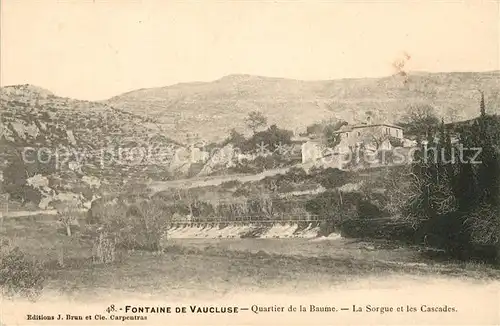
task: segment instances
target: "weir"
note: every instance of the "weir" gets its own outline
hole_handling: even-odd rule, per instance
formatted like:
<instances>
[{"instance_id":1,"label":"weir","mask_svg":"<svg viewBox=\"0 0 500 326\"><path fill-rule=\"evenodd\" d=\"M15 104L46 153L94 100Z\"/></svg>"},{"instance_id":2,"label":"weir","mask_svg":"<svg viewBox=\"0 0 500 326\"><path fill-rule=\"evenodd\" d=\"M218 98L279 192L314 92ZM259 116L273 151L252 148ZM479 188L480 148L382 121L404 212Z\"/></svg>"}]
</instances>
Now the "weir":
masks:
<instances>
[{"instance_id":1,"label":"weir","mask_svg":"<svg viewBox=\"0 0 500 326\"><path fill-rule=\"evenodd\" d=\"M224 225L237 225L260 224L266 225L283 224L290 224L294 223L298 224L309 223L319 223L326 222L326 220L321 218L299 219L267 219L248 218L244 219L234 219L230 220L218 219L203 221L172 221L168 222L169 227L188 227Z\"/></svg>"},{"instance_id":2,"label":"weir","mask_svg":"<svg viewBox=\"0 0 500 326\"><path fill-rule=\"evenodd\" d=\"M266 223L209 223L195 223L172 224L167 231L167 238L261 238L265 239L276 238L318 238L321 233L324 238L333 238L337 239L341 236L333 232L331 237L326 235L320 230L321 221L313 221L307 220L287 222L279 219L279 221L266 221Z\"/></svg>"}]
</instances>

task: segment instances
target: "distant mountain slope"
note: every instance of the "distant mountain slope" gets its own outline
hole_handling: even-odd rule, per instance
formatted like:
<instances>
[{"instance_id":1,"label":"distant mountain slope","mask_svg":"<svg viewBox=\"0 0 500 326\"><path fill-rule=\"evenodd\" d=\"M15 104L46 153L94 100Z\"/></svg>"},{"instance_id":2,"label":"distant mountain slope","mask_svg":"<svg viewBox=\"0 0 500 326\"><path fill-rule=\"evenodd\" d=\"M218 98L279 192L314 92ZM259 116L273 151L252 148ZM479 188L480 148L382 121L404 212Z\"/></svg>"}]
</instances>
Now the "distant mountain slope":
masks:
<instances>
[{"instance_id":1,"label":"distant mountain slope","mask_svg":"<svg viewBox=\"0 0 500 326\"><path fill-rule=\"evenodd\" d=\"M407 78L397 75L383 78L345 79L326 81L306 81L245 75L230 75L212 82L187 83L158 88L142 89L126 93L109 99L107 103L128 112L144 116L163 125L169 136L182 141L188 132L194 132L206 139L222 139L232 127L244 131L244 119L250 111L259 110L269 117L269 122L293 130L299 129L303 130L306 126L325 118L336 117L352 122L363 120L368 111L378 119L393 122L397 120L407 106L417 104L432 104L447 121L456 121L470 118L476 115L479 98L478 88L485 92L487 104L492 112L499 112L500 102L500 71L490 72L427 73L410 73Z\"/></svg>"}]
</instances>

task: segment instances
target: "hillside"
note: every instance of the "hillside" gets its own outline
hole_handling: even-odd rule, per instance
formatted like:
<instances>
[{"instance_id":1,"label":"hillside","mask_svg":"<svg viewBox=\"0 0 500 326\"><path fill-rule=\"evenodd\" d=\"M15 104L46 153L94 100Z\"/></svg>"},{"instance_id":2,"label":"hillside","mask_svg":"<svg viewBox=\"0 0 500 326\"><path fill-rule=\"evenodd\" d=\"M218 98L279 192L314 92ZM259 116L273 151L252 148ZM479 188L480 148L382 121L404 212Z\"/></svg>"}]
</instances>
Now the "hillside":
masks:
<instances>
[{"instance_id":1,"label":"hillside","mask_svg":"<svg viewBox=\"0 0 500 326\"><path fill-rule=\"evenodd\" d=\"M51 200L75 198L83 202L90 199L102 191L111 191L128 183L143 182L149 178L161 180L175 172L169 161L154 161L141 153L126 152L133 147L145 150L154 146L160 150L180 148L178 144L164 136L158 128L145 122L143 118L113 108L105 104L58 97L46 90L31 85L5 86L0 89L1 122L0 127L0 174L3 178L3 189L10 193L12 199L22 202L30 202L34 195L32 190L37 190L41 195L41 205L45 207ZM120 156L119 148L124 150Z\"/></svg>"},{"instance_id":2,"label":"hillside","mask_svg":"<svg viewBox=\"0 0 500 326\"><path fill-rule=\"evenodd\" d=\"M7 86L0 89L1 122L0 127L0 180L18 200L25 201L29 197L26 188L36 188L47 203L64 195L90 198L98 192L109 191L128 184L170 180L190 175L192 166L187 149L183 145L186 141L186 133L198 133L203 140L219 140L226 137L231 128L245 130L244 119L250 111L260 110L268 117L269 121L287 129L299 130L322 119L335 117L354 122L365 119L367 114L380 120L396 121L406 108L412 105L431 104L448 122L466 120L478 115L479 88L485 92L487 110L491 113L500 113L500 72L478 73L410 73L405 83L402 75L373 79L348 79L328 81L303 81L245 75L231 75L212 82L185 83L161 88L143 89L123 94L102 102L92 102L59 97L42 88L30 85ZM37 163L26 164L21 157L24 148L31 148L29 160ZM133 148L139 148L143 152L126 152ZM126 149L120 155L119 148Z\"/></svg>"},{"instance_id":3,"label":"hillside","mask_svg":"<svg viewBox=\"0 0 500 326\"><path fill-rule=\"evenodd\" d=\"M163 126L169 136L180 141L184 141L186 132L197 132L203 139L218 140L225 137L230 129L235 128L241 131L245 129L244 119L249 112L255 110L262 111L268 118L270 123L276 123L281 127L294 130L304 130L306 126L325 118L335 117L354 122L365 119L367 112L379 120L395 122L409 105L429 104L435 107L437 112L449 122L467 119L476 116L479 97L478 88L483 90L491 113L500 112L500 71L490 72L421 73L410 73L406 79L400 75L381 78L347 79L324 81L306 81L245 75L230 75L212 82L183 83L165 87L135 90L109 99L107 103L128 112L147 117Z\"/></svg>"}]
</instances>

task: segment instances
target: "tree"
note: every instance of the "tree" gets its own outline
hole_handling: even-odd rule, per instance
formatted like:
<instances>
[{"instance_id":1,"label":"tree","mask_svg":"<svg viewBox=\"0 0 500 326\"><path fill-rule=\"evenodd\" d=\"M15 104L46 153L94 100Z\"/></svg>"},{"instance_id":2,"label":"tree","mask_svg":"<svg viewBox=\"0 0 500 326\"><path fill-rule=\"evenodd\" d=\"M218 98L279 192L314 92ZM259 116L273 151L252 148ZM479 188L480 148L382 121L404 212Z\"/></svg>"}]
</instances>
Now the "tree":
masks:
<instances>
[{"instance_id":1,"label":"tree","mask_svg":"<svg viewBox=\"0 0 500 326\"><path fill-rule=\"evenodd\" d=\"M467 148L480 148L481 152L475 159L480 164L461 164L469 166L462 173L459 187L463 186L468 192L461 192L461 201L464 208L465 223L470 229L470 239L475 243L490 245L495 246L497 263L500 263L500 153L499 149L500 141L500 117L486 114L483 94L481 92L480 115L474 122L472 126L468 128L467 132L463 132ZM469 160L474 153L467 156Z\"/></svg>"},{"instance_id":2,"label":"tree","mask_svg":"<svg viewBox=\"0 0 500 326\"><path fill-rule=\"evenodd\" d=\"M340 134L335 132L340 129L340 127L344 125L342 124L337 124L333 125L329 125L325 127L324 132L324 138L326 145L330 148L334 148L340 143L341 139Z\"/></svg>"},{"instance_id":3,"label":"tree","mask_svg":"<svg viewBox=\"0 0 500 326\"><path fill-rule=\"evenodd\" d=\"M427 141L427 145L422 148L423 155L419 155L417 162L413 165L412 182L414 195L409 202L409 208L410 214L420 222L426 220L432 219L438 216L447 214L456 210L456 199L453 190L453 175L450 175L449 163L444 159L452 153L447 153L448 146L444 144L447 137L442 137L438 141L434 142L434 135L429 135ZM440 134L445 135L444 122L441 126Z\"/></svg>"},{"instance_id":4,"label":"tree","mask_svg":"<svg viewBox=\"0 0 500 326\"><path fill-rule=\"evenodd\" d=\"M498 148L500 141L500 117L487 115L483 96L481 96L479 117L473 120L473 124L464 124L458 129L459 145L452 145L450 133L442 120L440 129L427 133L427 143L418 154L412 166L412 181L410 191L411 195L404 208L416 222L421 224L421 230L434 236L449 253L458 258L469 259L477 244L484 244L495 247L497 259L500 263L500 155ZM489 258L483 253L485 259Z\"/></svg>"},{"instance_id":5,"label":"tree","mask_svg":"<svg viewBox=\"0 0 500 326\"><path fill-rule=\"evenodd\" d=\"M440 121L435 112L435 110L432 106L428 105L411 105L406 108L406 110L398 124L404 128L407 135L415 136L422 139L426 138L431 131L439 126Z\"/></svg>"},{"instance_id":6,"label":"tree","mask_svg":"<svg viewBox=\"0 0 500 326\"><path fill-rule=\"evenodd\" d=\"M481 91L480 111L480 115L468 129L462 132L466 148L480 148L479 156L475 157L476 151L471 151L467 157L470 160L474 159L480 163L473 166L473 171L475 175L475 179L470 179L468 183L475 183L476 187L475 191L476 201L482 202L496 206L500 204L500 155L499 151L500 137L500 118L496 116L486 114L484 96Z\"/></svg>"},{"instance_id":7,"label":"tree","mask_svg":"<svg viewBox=\"0 0 500 326\"><path fill-rule=\"evenodd\" d=\"M19 201L24 205L30 202L38 205L41 199L41 194L39 190L35 189L28 184L27 180L38 172L36 168L37 163L30 164L26 164L21 154L16 151L13 151L8 164L3 172L4 191L9 194L12 199Z\"/></svg>"},{"instance_id":8,"label":"tree","mask_svg":"<svg viewBox=\"0 0 500 326\"><path fill-rule=\"evenodd\" d=\"M326 146L333 148L339 144L341 140L338 133L336 133L341 127L348 124L346 121L340 119L332 118L331 119L325 120L318 123L313 124L307 127L307 133L310 135L314 135L322 139Z\"/></svg>"},{"instance_id":9,"label":"tree","mask_svg":"<svg viewBox=\"0 0 500 326\"><path fill-rule=\"evenodd\" d=\"M262 145L266 145L266 148L270 151L275 151L278 146L289 145L291 144L291 137L293 133L288 130L279 128L275 125L271 125L270 127L263 131L254 134L253 137L248 140L247 144L248 144L247 148L252 149L258 149Z\"/></svg>"},{"instance_id":10,"label":"tree","mask_svg":"<svg viewBox=\"0 0 500 326\"><path fill-rule=\"evenodd\" d=\"M71 225L76 222L78 217L80 214L80 208L78 203L69 201L67 202L58 202L54 204L58 214L59 220L63 225L65 227L67 236L71 237L72 233L71 229Z\"/></svg>"},{"instance_id":11,"label":"tree","mask_svg":"<svg viewBox=\"0 0 500 326\"><path fill-rule=\"evenodd\" d=\"M240 149L244 148L246 140L244 136L233 128L230 132L230 134L228 138L224 141L222 145L224 146L230 144L231 144L235 147Z\"/></svg>"},{"instance_id":12,"label":"tree","mask_svg":"<svg viewBox=\"0 0 500 326\"><path fill-rule=\"evenodd\" d=\"M251 111L245 121L247 126L251 129L254 134L258 129L267 125L267 118L261 112L257 111Z\"/></svg>"},{"instance_id":13,"label":"tree","mask_svg":"<svg viewBox=\"0 0 500 326\"><path fill-rule=\"evenodd\" d=\"M315 135L319 136L323 133L324 127L325 126L321 123L314 123L314 124L307 126L306 131L307 134L310 135Z\"/></svg>"},{"instance_id":14,"label":"tree","mask_svg":"<svg viewBox=\"0 0 500 326\"><path fill-rule=\"evenodd\" d=\"M480 113L481 117L484 117L486 115L485 106L484 94L481 90L480 92L481 94L480 109Z\"/></svg>"}]
</instances>

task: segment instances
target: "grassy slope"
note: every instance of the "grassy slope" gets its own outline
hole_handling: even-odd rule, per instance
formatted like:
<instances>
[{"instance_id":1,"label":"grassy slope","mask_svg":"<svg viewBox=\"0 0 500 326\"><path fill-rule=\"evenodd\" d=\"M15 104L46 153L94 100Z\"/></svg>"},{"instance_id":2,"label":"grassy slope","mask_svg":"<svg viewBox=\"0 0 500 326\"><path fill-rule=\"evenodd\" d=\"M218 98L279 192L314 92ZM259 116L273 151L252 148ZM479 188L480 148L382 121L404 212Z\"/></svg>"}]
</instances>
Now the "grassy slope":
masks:
<instances>
[{"instance_id":1,"label":"grassy slope","mask_svg":"<svg viewBox=\"0 0 500 326\"><path fill-rule=\"evenodd\" d=\"M2 237L6 237L30 255L44 261L49 272L48 291L60 292L70 296L103 295L109 291L132 291L154 295L166 294L181 297L198 295L202 292L210 292L216 296L237 289L266 289L290 287L300 290L322 288L366 277L431 276L443 275L449 277L471 279L499 279L499 272L485 266L471 264L461 265L454 263L434 263L421 257L415 250L407 248L382 247L375 243L369 244L350 241L325 242L275 240L259 241L172 241L165 253L158 255L142 252L122 253L117 263L106 266L95 266L90 263L91 251L91 241L82 238L80 232L76 229L72 239L67 238L54 220L49 217L42 219L16 219L6 220L0 232ZM59 268L56 262L62 247L65 252L65 268ZM363 250L370 246L376 246L377 250Z\"/></svg>"},{"instance_id":2,"label":"grassy slope","mask_svg":"<svg viewBox=\"0 0 500 326\"><path fill-rule=\"evenodd\" d=\"M243 130L245 117L251 110L259 110L269 117L269 122L290 129L301 128L325 118L329 118L333 116L351 121L358 119L364 121L366 112L371 111L376 119L392 121L396 120L408 105L424 103L435 106L439 114L447 120L461 120L476 116L479 98L478 88L485 92L488 107L497 112L500 104L498 89L500 85L500 71L479 73L410 73L408 82L405 86L399 77L394 76L381 78L359 79L346 79L326 81L306 81L245 75L231 75L212 82L179 84L166 87L145 89L130 92L111 98L106 102L126 111L149 117L160 122L172 130L170 137L183 139L185 132L198 132L202 138L212 138L219 139L226 136L231 127Z\"/></svg>"}]
</instances>

